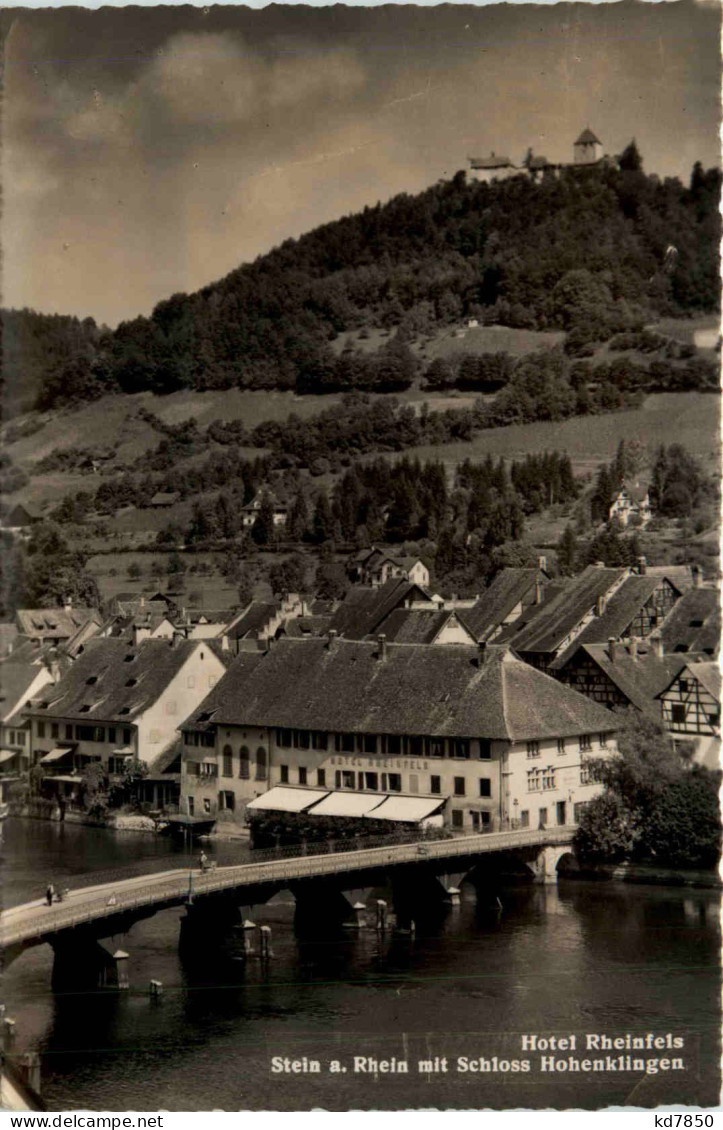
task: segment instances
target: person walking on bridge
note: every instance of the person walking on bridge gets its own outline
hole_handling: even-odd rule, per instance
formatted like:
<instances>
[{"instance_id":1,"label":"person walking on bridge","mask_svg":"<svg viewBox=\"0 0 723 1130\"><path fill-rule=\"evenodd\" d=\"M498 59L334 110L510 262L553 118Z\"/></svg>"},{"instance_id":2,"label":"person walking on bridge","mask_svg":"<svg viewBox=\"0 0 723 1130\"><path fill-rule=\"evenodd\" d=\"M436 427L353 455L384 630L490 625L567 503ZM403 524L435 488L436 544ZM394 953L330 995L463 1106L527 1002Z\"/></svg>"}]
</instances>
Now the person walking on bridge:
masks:
<instances>
[{"instance_id":1,"label":"person walking on bridge","mask_svg":"<svg viewBox=\"0 0 723 1130\"><path fill-rule=\"evenodd\" d=\"M46 897L47 905L50 906L52 905L55 894L55 889L53 884L49 881L46 891Z\"/></svg>"},{"instance_id":2,"label":"person walking on bridge","mask_svg":"<svg viewBox=\"0 0 723 1130\"><path fill-rule=\"evenodd\" d=\"M205 871L207 867L208 859L206 855L205 851L202 850L199 861L201 871Z\"/></svg>"}]
</instances>

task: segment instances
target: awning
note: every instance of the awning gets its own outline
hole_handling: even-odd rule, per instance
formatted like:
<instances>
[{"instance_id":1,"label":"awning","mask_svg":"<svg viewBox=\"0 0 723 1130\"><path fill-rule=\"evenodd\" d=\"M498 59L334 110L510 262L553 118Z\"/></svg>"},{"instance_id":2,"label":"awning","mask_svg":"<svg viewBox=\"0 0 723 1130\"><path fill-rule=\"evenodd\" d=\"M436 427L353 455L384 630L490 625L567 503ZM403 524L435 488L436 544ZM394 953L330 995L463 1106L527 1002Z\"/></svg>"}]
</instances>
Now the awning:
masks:
<instances>
[{"instance_id":1,"label":"awning","mask_svg":"<svg viewBox=\"0 0 723 1130\"><path fill-rule=\"evenodd\" d=\"M333 792L310 810L309 815L359 817L368 814L385 800L385 796L348 792Z\"/></svg>"},{"instance_id":2,"label":"awning","mask_svg":"<svg viewBox=\"0 0 723 1130\"><path fill-rule=\"evenodd\" d=\"M367 814L367 818L416 823L430 816L438 810L444 802L445 798L416 797L405 795L386 796L382 804Z\"/></svg>"},{"instance_id":3,"label":"awning","mask_svg":"<svg viewBox=\"0 0 723 1130\"><path fill-rule=\"evenodd\" d=\"M58 747L53 749L42 757L39 764L47 764L59 762L73 753L73 747Z\"/></svg>"},{"instance_id":4,"label":"awning","mask_svg":"<svg viewBox=\"0 0 723 1130\"><path fill-rule=\"evenodd\" d=\"M132 747L128 746L123 747L114 749L112 752L114 756L125 756L130 757L135 755L135 751Z\"/></svg>"},{"instance_id":5,"label":"awning","mask_svg":"<svg viewBox=\"0 0 723 1130\"><path fill-rule=\"evenodd\" d=\"M247 805L247 810L258 811L270 810L290 812L302 812L316 802L321 800L328 795L328 790L297 788L277 786L272 788L252 801Z\"/></svg>"},{"instance_id":6,"label":"awning","mask_svg":"<svg viewBox=\"0 0 723 1130\"><path fill-rule=\"evenodd\" d=\"M55 775L51 776L44 776L43 781L50 781L70 783L79 785L81 782L80 776L62 775Z\"/></svg>"},{"instance_id":7,"label":"awning","mask_svg":"<svg viewBox=\"0 0 723 1130\"><path fill-rule=\"evenodd\" d=\"M1 750L0 753L0 764L3 764L17 757L21 756L20 751Z\"/></svg>"}]
</instances>

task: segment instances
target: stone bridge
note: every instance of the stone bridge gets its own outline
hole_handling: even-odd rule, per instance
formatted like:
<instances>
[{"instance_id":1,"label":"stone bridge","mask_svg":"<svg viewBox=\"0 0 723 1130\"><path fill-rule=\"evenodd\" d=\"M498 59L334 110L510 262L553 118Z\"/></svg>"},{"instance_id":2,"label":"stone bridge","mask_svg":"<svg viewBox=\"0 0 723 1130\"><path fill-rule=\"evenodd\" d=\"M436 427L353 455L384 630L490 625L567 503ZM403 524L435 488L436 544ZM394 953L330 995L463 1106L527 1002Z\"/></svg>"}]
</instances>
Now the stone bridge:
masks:
<instances>
[{"instance_id":1,"label":"stone bridge","mask_svg":"<svg viewBox=\"0 0 723 1130\"><path fill-rule=\"evenodd\" d=\"M418 908L437 902L458 903L460 885L467 876L482 887L502 870L513 868L526 873L534 882L555 883L561 863L575 868L572 846L574 827L511 831L414 842L326 854L308 855L201 870L177 869L72 890L63 902L49 907L43 899L10 908L0 915L0 948L5 968L28 947L49 943L54 950L53 989L93 986L125 987L126 952L109 953L98 940L127 933L136 922L171 907L186 907L180 937L181 945L209 947L214 939L243 924L239 908L264 904L281 890L290 889L297 903L297 915L330 918L358 927L366 925L368 897L374 888L391 885L396 927L408 930Z\"/></svg>"}]
</instances>

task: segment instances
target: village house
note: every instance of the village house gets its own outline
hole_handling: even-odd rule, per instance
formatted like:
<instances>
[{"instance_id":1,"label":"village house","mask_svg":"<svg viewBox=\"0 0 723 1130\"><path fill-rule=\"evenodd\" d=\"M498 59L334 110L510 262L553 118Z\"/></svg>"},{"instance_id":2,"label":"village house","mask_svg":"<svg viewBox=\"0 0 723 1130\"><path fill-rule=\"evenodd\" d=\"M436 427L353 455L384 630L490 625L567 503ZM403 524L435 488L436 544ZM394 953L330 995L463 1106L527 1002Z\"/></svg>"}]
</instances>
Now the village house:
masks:
<instances>
[{"instance_id":1,"label":"village house","mask_svg":"<svg viewBox=\"0 0 723 1130\"><path fill-rule=\"evenodd\" d=\"M31 503L17 503L7 511L2 520L2 528L14 533L29 534L34 526L43 521L43 516Z\"/></svg>"},{"instance_id":2,"label":"village house","mask_svg":"<svg viewBox=\"0 0 723 1130\"><path fill-rule=\"evenodd\" d=\"M504 180L519 174L526 170L517 167L508 156L495 154L493 150L487 157L472 157L468 158L470 165L469 175L471 179L483 183L491 183L495 181Z\"/></svg>"},{"instance_id":3,"label":"village house","mask_svg":"<svg viewBox=\"0 0 723 1130\"><path fill-rule=\"evenodd\" d=\"M637 573L625 568L608 568L600 564L588 566L580 575L571 579L562 590L538 606L530 606L525 613L496 637L496 642L509 642L524 659L541 669L552 671L564 664L576 648L585 643L605 643L612 635L616 638L644 637L661 626L680 596L676 588L664 577L648 577L644 574L645 566L642 559Z\"/></svg>"},{"instance_id":4,"label":"village house","mask_svg":"<svg viewBox=\"0 0 723 1130\"><path fill-rule=\"evenodd\" d=\"M718 656L720 644L720 594L717 587L693 587L681 597L661 627L661 633L667 652L687 653L698 652L710 657Z\"/></svg>"},{"instance_id":5,"label":"village house","mask_svg":"<svg viewBox=\"0 0 723 1130\"><path fill-rule=\"evenodd\" d=\"M675 741L676 749L684 753L694 762L712 769L721 769L720 757L721 751L721 672L717 662L688 660L667 687L659 694L665 726Z\"/></svg>"},{"instance_id":6,"label":"village house","mask_svg":"<svg viewBox=\"0 0 723 1130\"><path fill-rule=\"evenodd\" d=\"M515 623L530 606L542 604L551 579L546 571L546 558L540 558L537 568L508 567L500 571L491 584L478 598L474 605L464 613L464 621L478 641L492 642L506 626Z\"/></svg>"},{"instance_id":7,"label":"village house","mask_svg":"<svg viewBox=\"0 0 723 1130\"><path fill-rule=\"evenodd\" d=\"M382 637L369 643L339 639L331 631L326 639L278 640L263 652L240 654L226 675L182 726L184 745L181 806L190 815L214 816L225 810L241 820L246 809L313 814L320 800L318 814L412 823L438 818L456 830L478 831L495 828L575 823L583 806L600 789L590 777L586 759L614 752L619 721L606 710L521 661L507 648L390 644Z\"/></svg>"},{"instance_id":8,"label":"village house","mask_svg":"<svg viewBox=\"0 0 723 1130\"><path fill-rule=\"evenodd\" d=\"M147 504L149 508L156 509L167 509L172 507L180 501L180 493L176 491L159 491L153 495Z\"/></svg>"},{"instance_id":9,"label":"village house","mask_svg":"<svg viewBox=\"0 0 723 1130\"><path fill-rule=\"evenodd\" d=\"M265 486L260 489L249 503L242 507L242 525L244 529L249 529L254 526L264 501L268 501L271 505L274 528L285 525L288 517L288 506L278 498L274 491Z\"/></svg>"},{"instance_id":10,"label":"village house","mask_svg":"<svg viewBox=\"0 0 723 1130\"><path fill-rule=\"evenodd\" d=\"M616 495L609 509L608 520L616 520L622 528L627 528L630 523L636 526L643 527L652 517L648 484L639 480L625 480Z\"/></svg>"},{"instance_id":11,"label":"village house","mask_svg":"<svg viewBox=\"0 0 723 1130\"><path fill-rule=\"evenodd\" d=\"M75 607L69 602L63 608L17 609L15 620L19 635L23 636L39 645L48 644L55 646L65 643L77 634L78 629L92 621L99 627L102 621L98 610L91 608Z\"/></svg>"},{"instance_id":12,"label":"village house","mask_svg":"<svg viewBox=\"0 0 723 1130\"><path fill-rule=\"evenodd\" d=\"M179 725L224 675L230 657L216 641L187 641L178 634L172 641L145 639L136 646L121 639L93 639L57 684L35 697L25 712L31 732L30 764L40 764L44 772L43 784L45 793L72 799L78 794L82 770L91 762L100 762L111 776L120 775L128 759L139 760L150 766L177 741ZM167 780L150 776L143 782L147 797L158 807L172 799Z\"/></svg>"},{"instance_id":13,"label":"village house","mask_svg":"<svg viewBox=\"0 0 723 1130\"><path fill-rule=\"evenodd\" d=\"M554 673L557 678L577 691L612 710L633 707L650 718L662 722L662 712L658 696L685 665L685 657L678 654L666 654L660 634L654 634L644 641L632 639L626 643L611 637L606 644L583 644L576 648L563 665L556 666Z\"/></svg>"},{"instance_id":14,"label":"village house","mask_svg":"<svg viewBox=\"0 0 723 1130\"><path fill-rule=\"evenodd\" d=\"M401 578L392 578L378 588L359 585L353 586L330 618L329 627L339 635L349 639L361 639L374 635L383 630L381 626L389 615L397 609L416 607L437 610L442 602L434 600L424 587Z\"/></svg>"},{"instance_id":15,"label":"village house","mask_svg":"<svg viewBox=\"0 0 723 1130\"><path fill-rule=\"evenodd\" d=\"M378 587L384 585L389 579L402 578L424 587L429 585L429 569L419 557L407 556L395 556L374 546L360 552L353 558L349 572L351 582Z\"/></svg>"},{"instance_id":16,"label":"village house","mask_svg":"<svg viewBox=\"0 0 723 1130\"><path fill-rule=\"evenodd\" d=\"M460 613L443 608L397 608L383 620L379 627L379 634L383 634L389 643L400 643L434 645L445 645L460 644L473 647L477 641Z\"/></svg>"},{"instance_id":17,"label":"village house","mask_svg":"<svg viewBox=\"0 0 723 1130\"><path fill-rule=\"evenodd\" d=\"M304 611L304 603L297 593L288 593L279 602L269 601L252 601L221 628L220 635L228 639L233 651L237 652L247 646L282 633L289 622L301 616Z\"/></svg>"},{"instance_id":18,"label":"village house","mask_svg":"<svg viewBox=\"0 0 723 1130\"><path fill-rule=\"evenodd\" d=\"M30 700L49 684L56 682L60 678L58 663L37 663L8 660L0 664L0 775L20 774L29 768L31 748L29 726L24 713Z\"/></svg>"}]
</instances>

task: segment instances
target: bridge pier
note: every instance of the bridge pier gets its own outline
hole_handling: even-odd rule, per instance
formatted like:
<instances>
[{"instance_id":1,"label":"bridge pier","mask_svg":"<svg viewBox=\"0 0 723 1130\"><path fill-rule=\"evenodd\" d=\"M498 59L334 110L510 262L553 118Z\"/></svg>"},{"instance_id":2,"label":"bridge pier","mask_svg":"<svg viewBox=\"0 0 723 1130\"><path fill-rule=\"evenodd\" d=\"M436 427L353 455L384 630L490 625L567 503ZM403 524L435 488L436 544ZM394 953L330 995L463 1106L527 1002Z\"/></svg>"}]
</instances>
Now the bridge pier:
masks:
<instances>
[{"instance_id":1,"label":"bridge pier","mask_svg":"<svg viewBox=\"0 0 723 1130\"><path fill-rule=\"evenodd\" d=\"M330 924L355 929L363 929L367 924L367 902L372 888L352 888L348 890L341 890L332 882L323 881L315 882L307 882L291 886L296 903L295 923L302 930L308 930Z\"/></svg>"},{"instance_id":2,"label":"bridge pier","mask_svg":"<svg viewBox=\"0 0 723 1130\"><path fill-rule=\"evenodd\" d=\"M51 987L54 992L66 992L93 991L100 988L119 989L129 989L128 966L128 953L119 949L111 955L88 930L70 932L51 941L54 953Z\"/></svg>"},{"instance_id":3,"label":"bridge pier","mask_svg":"<svg viewBox=\"0 0 723 1130\"><path fill-rule=\"evenodd\" d=\"M555 884L558 880L558 865L563 856L571 854L569 845L562 846L554 845L549 845L542 848L537 855L529 864L533 874L533 882L540 884Z\"/></svg>"}]
</instances>

